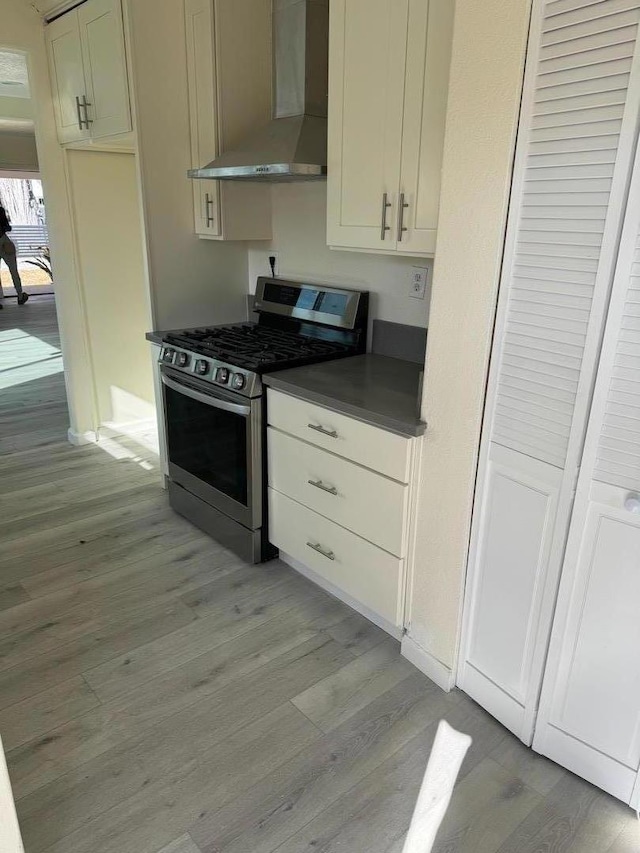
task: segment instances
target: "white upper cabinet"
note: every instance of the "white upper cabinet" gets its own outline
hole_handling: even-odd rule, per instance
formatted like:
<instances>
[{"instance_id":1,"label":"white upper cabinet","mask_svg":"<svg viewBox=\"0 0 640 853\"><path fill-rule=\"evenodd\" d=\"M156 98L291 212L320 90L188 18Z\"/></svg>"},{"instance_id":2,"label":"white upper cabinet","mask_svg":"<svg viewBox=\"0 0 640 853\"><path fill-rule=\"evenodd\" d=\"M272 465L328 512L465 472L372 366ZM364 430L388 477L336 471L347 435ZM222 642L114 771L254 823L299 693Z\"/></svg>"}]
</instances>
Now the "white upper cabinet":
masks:
<instances>
[{"instance_id":1,"label":"white upper cabinet","mask_svg":"<svg viewBox=\"0 0 640 853\"><path fill-rule=\"evenodd\" d=\"M327 243L334 247L418 255L433 255L436 236L454 4L447 0L331 0L330 43Z\"/></svg>"},{"instance_id":2,"label":"white upper cabinet","mask_svg":"<svg viewBox=\"0 0 640 853\"><path fill-rule=\"evenodd\" d=\"M267 123L271 117L272 87L271 36L271 0L185 0L185 25L192 168L199 168L209 163L221 152L238 144L245 135ZM272 239L270 190L268 186L249 183L195 179L193 183L194 228L197 235L204 238L222 240Z\"/></svg>"},{"instance_id":3,"label":"white upper cabinet","mask_svg":"<svg viewBox=\"0 0 640 853\"><path fill-rule=\"evenodd\" d=\"M128 133L132 127L125 54L122 15L120 0L88 0L83 4L58 18L46 27L54 103L59 142L68 143Z\"/></svg>"}]
</instances>

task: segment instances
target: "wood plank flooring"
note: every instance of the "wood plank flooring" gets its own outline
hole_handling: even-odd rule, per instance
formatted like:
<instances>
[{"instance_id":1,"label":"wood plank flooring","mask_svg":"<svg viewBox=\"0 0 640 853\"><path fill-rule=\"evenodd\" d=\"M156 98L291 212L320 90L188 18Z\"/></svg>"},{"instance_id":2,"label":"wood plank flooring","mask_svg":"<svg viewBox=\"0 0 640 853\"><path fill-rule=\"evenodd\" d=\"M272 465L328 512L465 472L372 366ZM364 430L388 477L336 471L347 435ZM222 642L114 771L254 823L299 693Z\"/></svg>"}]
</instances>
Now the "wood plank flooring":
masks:
<instances>
[{"instance_id":1,"label":"wood plank flooring","mask_svg":"<svg viewBox=\"0 0 640 853\"><path fill-rule=\"evenodd\" d=\"M22 308L8 300L0 320L0 723L27 853L400 853L438 721L444 717L474 739L436 846L436 853L629 853L640 850L640 834L635 816L621 804L524 747L461 692L443 693L400 656L397 642L278 562L250 567L170 511L159 481L157 457L141 443L127 440L74 449L66 441L67 415L53 299L35 296Z\"/></svg>"}]
</instances>

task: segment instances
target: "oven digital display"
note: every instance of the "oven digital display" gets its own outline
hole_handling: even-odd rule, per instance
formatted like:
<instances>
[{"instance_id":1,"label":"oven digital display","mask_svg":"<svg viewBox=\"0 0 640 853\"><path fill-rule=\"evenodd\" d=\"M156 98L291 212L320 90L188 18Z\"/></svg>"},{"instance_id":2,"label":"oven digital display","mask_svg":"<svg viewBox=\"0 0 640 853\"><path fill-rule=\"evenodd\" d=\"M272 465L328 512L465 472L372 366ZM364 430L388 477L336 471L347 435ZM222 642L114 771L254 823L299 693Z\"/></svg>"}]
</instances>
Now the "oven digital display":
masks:
<instances>
[{"instance_id":1,"label":"oven digital display","mask_svg":"<svg viewBox=\"0 0 640 853\"><path fill-rule=\"evenodd\" d=\"M325 313L340 316L343 314L346 308L348 300L348 295L328 292L324 292L321 296L319 302L319 306L315 309Z\"/></svg>"},{"instance_id":2,"label":"oven digital display","mask_svg":"<svg viewBox=\"0 0 640 853\"><path fill-rule=\"evenodd\" d=\"M264 299L273 303L311 311L316 311L337 316L341 316L345 311L349 298L348 294L335 293L307 288L288 286L275 285L271 283L264 283Z\"/></svg>"}]
</instances>

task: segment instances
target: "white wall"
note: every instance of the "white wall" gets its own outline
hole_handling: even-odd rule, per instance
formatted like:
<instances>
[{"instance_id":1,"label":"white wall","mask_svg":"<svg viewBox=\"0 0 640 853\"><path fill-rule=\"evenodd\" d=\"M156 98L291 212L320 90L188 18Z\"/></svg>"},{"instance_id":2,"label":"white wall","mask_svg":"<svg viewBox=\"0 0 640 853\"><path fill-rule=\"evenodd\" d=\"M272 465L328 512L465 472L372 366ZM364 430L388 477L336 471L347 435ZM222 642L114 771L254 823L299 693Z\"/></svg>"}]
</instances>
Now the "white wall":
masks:
<instances>
[{"instance_id":1,"label":"white wall","mask_svg":"<svg viewBox=\"0 0 640 853\"><path fill-rule=\"evenodd\" d=\"M147 344L143 334L150 326L143 253L143 237L139 212L135 154L68 151L70 187L74 212L79 266L89 340L99 423L124 429L139 421L153 419L155 415L153 380Z\"/></svg>"},{"instance_id":2,"label":"white wall","mask_svg":"<svg viewBox=\"0 0 640 853\"><path fill-rule=\"evenodd\" d=\"M0 169L13 170L38 171L38 161L35 134L16 133L4 131L0 131Z\"/></svg>"},{"instance_id":3,"label":"white wall","mask_svg":"<svg viewBox=\"0 0 640 853\"><path fill-rule=\"evenodd\" d=\"M528 29L531 0L457 0L440 212L423 401L423 416L429 425L425 443L417 526L418 534L415 573L412 594L410 636L422 649L449 668L455 659L485 387L500 269Z\"/></svg>"},{"instance_id":4,"label":"white wall","mask_svg":"<svg viewBox=\"0 0 640 853\"><path fill-rule=\"evenodd\" d=\"M61 332L66 385L69 403L71 427L78 434L93 429L95 422L87 343L73 247L72 220L66 184L64 155L57 141L42 23L34 10L19 0L0 0L0 48L25 51L28 56L32 102L35 121L39 164L46 202L53 264L56 276L56 299L58 319Z\"/></svg>"},{"instance_id":5,"label":"white wall","mask_svg":"<svg viewBox=\"0 0 640 853\"><path fill-rule=\"evenodd\" d=\"M379 319L425 327L428 321L429 293L423 301L408 297L410 269L412 265L432 267L431 260L331 250L326 246L326 182L310 182L305 183L273 184L272 191L274 239L272 243L252 242L249 254L249 287L253 293L257 275L269 275L268 257L270 248L278 251L279 276L333 283L370 290L372 294L371 315Z\"/></svg>"},{"instance_id":6,"label":"white wall","mask_svg":"<svg viewBox=\"0 0 640 853\"><path fill-rule=\"evenodd\" d=\"M247 252L244 244L230 244L198 239L193 234L192 186L185 173L191 165L187 94L185 31L182 0L163 0L160 13L157 0L127 0L132 57L132 66L140 161L154 328L161 329L227 322L244 319L246 315Z\"/></svg>"}]
</instances>

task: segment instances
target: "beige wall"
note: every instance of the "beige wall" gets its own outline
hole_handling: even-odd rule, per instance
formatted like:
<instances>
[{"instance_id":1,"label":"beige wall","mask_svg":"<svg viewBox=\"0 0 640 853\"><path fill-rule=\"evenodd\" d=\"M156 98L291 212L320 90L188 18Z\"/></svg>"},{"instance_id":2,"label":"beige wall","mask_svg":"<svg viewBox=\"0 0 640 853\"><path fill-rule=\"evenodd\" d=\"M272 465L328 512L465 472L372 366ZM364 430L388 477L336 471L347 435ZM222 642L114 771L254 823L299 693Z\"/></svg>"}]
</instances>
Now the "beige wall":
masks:
<instances>
[{"instance_id":1,"label":"beige wall","mask_svg":"<svg viewBox=\"0 0 640 853\"><path fill-rule=\"evenodd\" d=\"M432 260L330 250L326 244L326 207L327 189L325 181L304 183L274 184L272 190L274 238L272 244L252 243L249 255L249 286L253 293L257 275L269 275L268 255L270 246L278 252L279 274L286 277L317 280L370 290L372 295L371 314L375 317L389 321L422 326L427 326L429 299L417 300L408 296L410 271L412 265L432 267Z\"/></svg>"},{"instance_id":2,"label":"beige wall","mask_svg":"<svg viewBox=\"0 0 640 853\"><path fill-rule=\"evenodd\" d=\"M31 99L27 98L18 98L14 97L0 96L0 119L11 119L28 120L33 118L33 112Z\"/></svg>"},{"instance_id":3,"label":"beige wall","mask_svg":"<svg viewBox=\"0 0 640 853\"><path fill-rule=\"evenodd\" d=\"M425 446L417 524L417 558L412 592L410 637L431 655L450 668L455 660L485 384L496 303L531 0L457 0L441 203L422 414L429 424Z\"/></svg>"},{"instance_id":4,"label":"beige wall","mask_svg":"<svg viewBox=\"0 0 640 853\"><path fill-rule=\"evenodd\" d=\"M194 236L192 186L185 173L190 166L190 145L187 96L186 56L183 0L163 0L160 14L157 0L127 0L128 15L132 46L132 67L144 204L154 325L157 329L241 320L246 316L247 251L244 244L229 244L199 239Z\"/></svg>"},{"instance_id":5,"label":"beige wall","mask_svg":"<svg viewBox=\"0 0 640 853\"><path fill-rule=\"evenodd\" d=\"M27 53L40 169L46 201L53 263L56 277L56 299L58 316L63 342L62 347L70 411L71 427L78 434L95 428L95 410L92 397L87 342L84 326L81 301L74 255L70 211L66 185L64 156L57 140L42 23L33 9L20 0L0 0L0 47L23 51Z\"/></svg>"},{"instance_id":6,"label":"beige wall","mask_svg":"<svg viewBox=\"0 0 640 853\"><path fill-rule=\"evenodd\" d=\"M150 325L143 254L143 239L139 210L135 154L68 151L70 186L74 211L78 257L100 425L123 426L155 417L151 364L144 332Z\"/></svg>"},{"instance_id":7,"label":"beige wall","mask_svg":"<svg viewBox=\"0 0 640 853\"><path fill-rule=\"evenodd\" d=\"M38 172L38 161L35 135L0 131L0 169L34 171Z\"/></svg>"}]
</instances>

